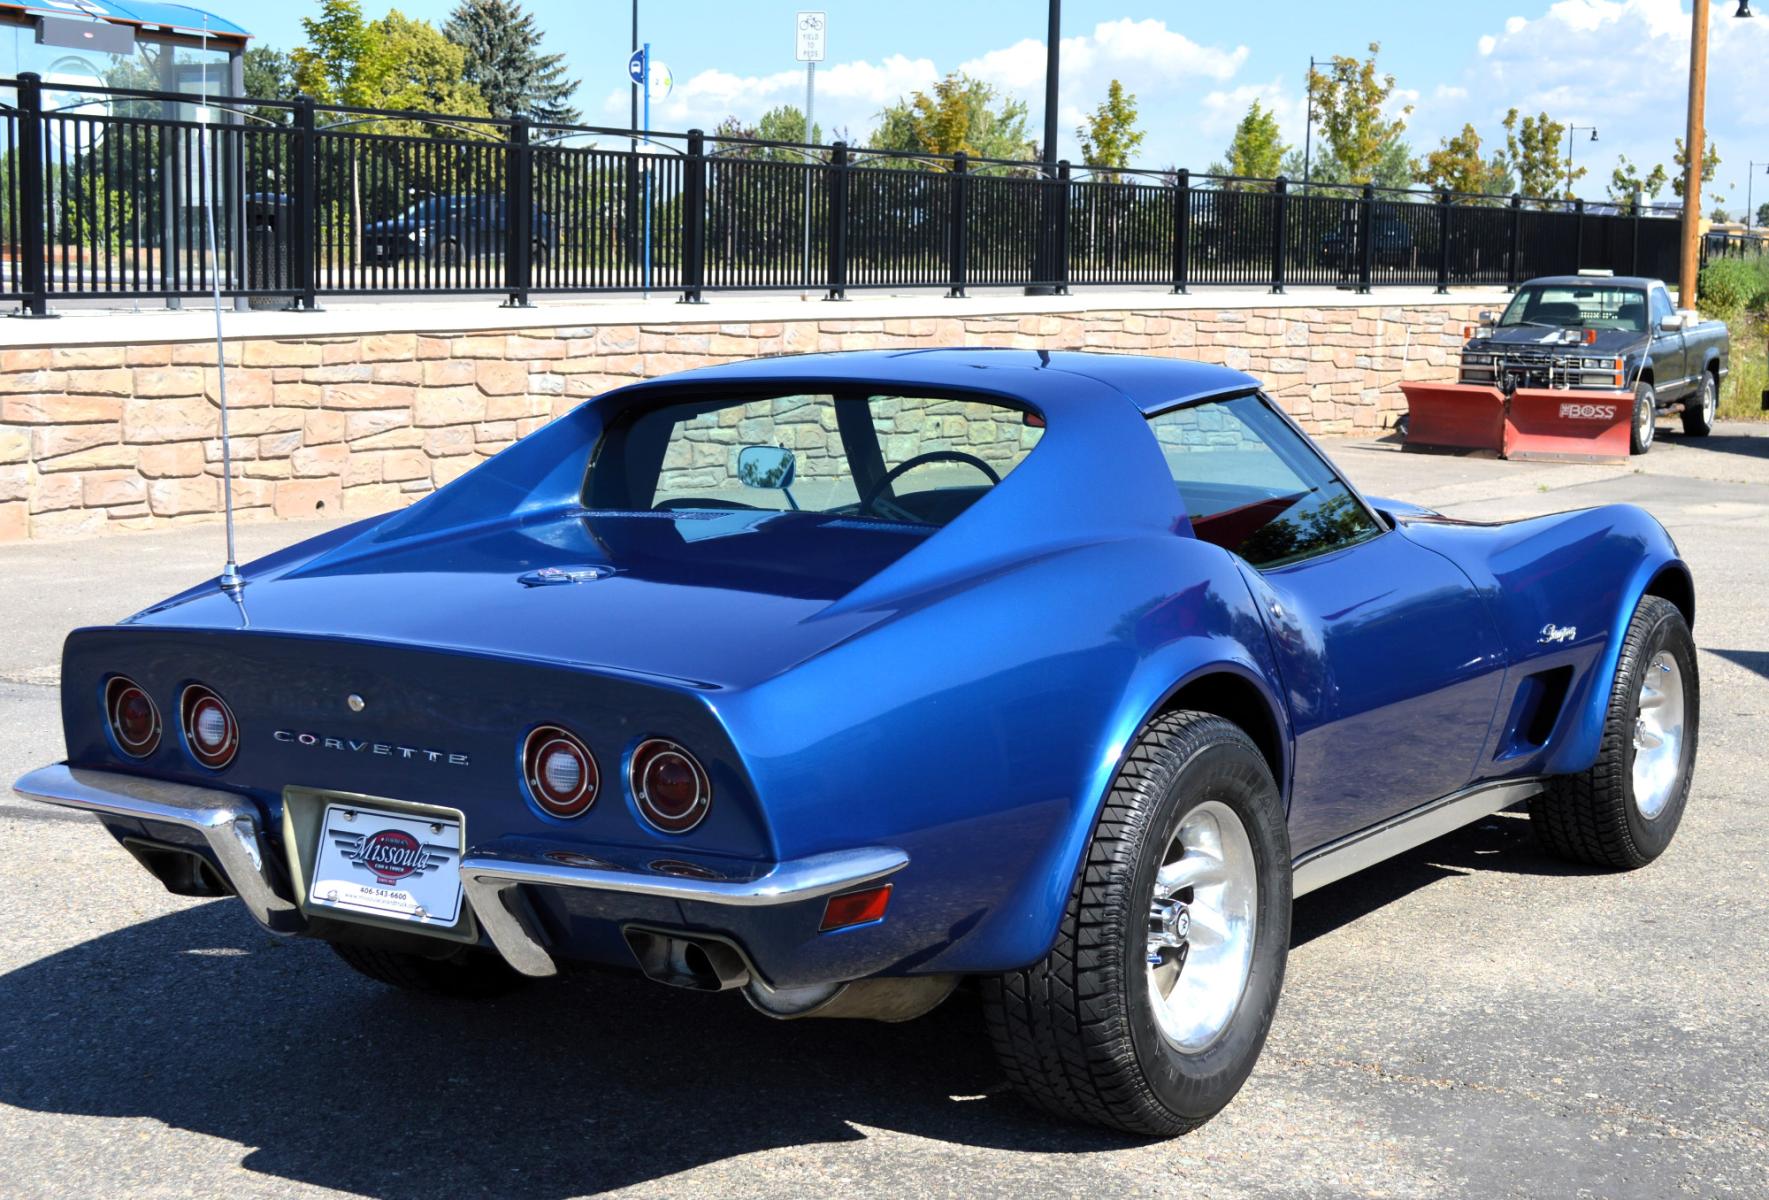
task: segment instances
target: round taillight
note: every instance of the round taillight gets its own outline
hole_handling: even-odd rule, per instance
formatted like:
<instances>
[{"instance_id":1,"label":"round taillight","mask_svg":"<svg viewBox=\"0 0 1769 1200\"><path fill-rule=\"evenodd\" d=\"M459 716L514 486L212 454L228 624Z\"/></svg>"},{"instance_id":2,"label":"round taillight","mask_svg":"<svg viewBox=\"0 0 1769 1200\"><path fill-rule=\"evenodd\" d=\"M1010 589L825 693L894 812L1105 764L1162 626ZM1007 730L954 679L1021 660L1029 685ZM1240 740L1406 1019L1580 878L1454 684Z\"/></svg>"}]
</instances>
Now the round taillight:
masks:
<instances>
[{"instance_id":1,"label":"round taillight","mask_svg":"<svg viewBox=\"0 0 1769 1200\"><path fill-rule=\"evenodd\" d=\"M554 726L541 726L532 731L525 740L523 754L525 781L536 803L549 815L565 818L577 817L588 811L596 799L599 789L599 774L593 754L581 740L564 729Z\"/></svg>"},{"instance_id":2,"label":"round taillight","mask_svg":"<svg viewBox=\"0 0 1769 1200\"><path fill-rule=\"evenodd\" d=\"M634 750L629 767L629 783L641 816L655 828L668 833L684 833L694 828L704 819L710 806L711 788L705 771L692 754L679 744L662 739L651 739L642 743Z\"/></svg>"},{"instance_id":3,"label":"round taillight","mask_svg":"<svg viewBox=\"0 0 1769 1200\"><path fill-rule=\"evenodd\" d=\"M140 758L150 755L159 746L162 728L159 710L144 689L126 677L117 676L110 680L105 690L105 705L108 723L117 744L127 755Z\"/></svg>"},{"instance_id":4,"label":"round taillight","mask_svg":"<svg viewBox=\"0 0 1769 1200\"><path fill-rule=\"evenodd\" d=\"M228 765L237 753L239 742L239 727L229 707L215 692L200 685L190 685L183 690L180 703L181 723L187 746L195 759L203 766L217 771Z\"/></svg>"}]
</instances>

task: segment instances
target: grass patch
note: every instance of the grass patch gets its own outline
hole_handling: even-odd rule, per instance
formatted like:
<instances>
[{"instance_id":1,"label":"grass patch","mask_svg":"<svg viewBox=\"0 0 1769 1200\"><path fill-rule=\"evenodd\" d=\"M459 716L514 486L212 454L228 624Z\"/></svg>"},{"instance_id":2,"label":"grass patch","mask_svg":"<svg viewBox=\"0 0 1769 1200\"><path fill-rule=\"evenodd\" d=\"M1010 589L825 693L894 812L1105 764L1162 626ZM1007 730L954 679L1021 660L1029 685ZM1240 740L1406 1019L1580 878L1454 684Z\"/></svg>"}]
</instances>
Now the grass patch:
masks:
<instances>
[{"instance_id":1,"label":"grass patch","mask_svg":"<svg viewBox=\"0 0 1769 1200\"><path fill-rule=\"evenodd\" d=\"M1766 349L1766 341L1769 337L1769 323L1763 317L1743 314L1728 320L1731 337L1730 372L1721 390L1717 415L1722 419L1745 420L1766 420L1769 415L1762 410L1762 394L1769 385L1769 353Z\"/></svg>"}]
</instances>

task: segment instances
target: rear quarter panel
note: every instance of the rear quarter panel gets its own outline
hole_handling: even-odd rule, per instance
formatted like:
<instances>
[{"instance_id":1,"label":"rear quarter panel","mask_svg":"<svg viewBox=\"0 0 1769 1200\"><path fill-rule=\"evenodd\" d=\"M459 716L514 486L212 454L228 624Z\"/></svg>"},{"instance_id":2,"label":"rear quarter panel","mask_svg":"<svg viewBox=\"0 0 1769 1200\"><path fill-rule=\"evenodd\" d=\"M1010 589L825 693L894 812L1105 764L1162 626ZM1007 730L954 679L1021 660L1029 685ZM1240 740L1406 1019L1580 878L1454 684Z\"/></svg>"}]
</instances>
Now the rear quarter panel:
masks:
<instances>
[{"instance_id":1,"label":"rear quarter panel","mask_svg":"<svg viewBox=\"0 0 1769 1200\"><path fill-rule=\"evenodd\" d=\"M783 856L797 856L853 845L892 845L908 851L911 864L897 877L891 916L910 950L895 970L993 972L1021 966L1048 951L1103 796L1133 736L1174 689L1204 671L1232 671L1258 686L1282 727L1268 642L1245 583L1226 552L1182 536L1162 534L1073 547L940 594L912 598L880 625L761 686L712 699L755 781Z\"/></svg>"}]
</instances>

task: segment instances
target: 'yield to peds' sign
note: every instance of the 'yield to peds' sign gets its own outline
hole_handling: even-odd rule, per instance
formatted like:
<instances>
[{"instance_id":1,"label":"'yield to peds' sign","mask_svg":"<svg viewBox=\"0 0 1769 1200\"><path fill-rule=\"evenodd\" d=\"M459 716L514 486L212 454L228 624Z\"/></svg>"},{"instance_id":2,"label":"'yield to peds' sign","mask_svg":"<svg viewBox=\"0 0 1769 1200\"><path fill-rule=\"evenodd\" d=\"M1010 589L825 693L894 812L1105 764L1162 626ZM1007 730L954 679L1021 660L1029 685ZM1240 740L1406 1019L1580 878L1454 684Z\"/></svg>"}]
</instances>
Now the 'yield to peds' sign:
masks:
<instances>
[{"instance_id":1,"label":"'yield to peds' sign","mask_svg":"<svg viewBox=\"0 0 1769 1200\"><path fill-rule=\"evenodd\" d=\"M802 62L819 62L825 59L826 13L818 11L799 11L797 18L796 59Z\"/></svg>"}]
</instances>

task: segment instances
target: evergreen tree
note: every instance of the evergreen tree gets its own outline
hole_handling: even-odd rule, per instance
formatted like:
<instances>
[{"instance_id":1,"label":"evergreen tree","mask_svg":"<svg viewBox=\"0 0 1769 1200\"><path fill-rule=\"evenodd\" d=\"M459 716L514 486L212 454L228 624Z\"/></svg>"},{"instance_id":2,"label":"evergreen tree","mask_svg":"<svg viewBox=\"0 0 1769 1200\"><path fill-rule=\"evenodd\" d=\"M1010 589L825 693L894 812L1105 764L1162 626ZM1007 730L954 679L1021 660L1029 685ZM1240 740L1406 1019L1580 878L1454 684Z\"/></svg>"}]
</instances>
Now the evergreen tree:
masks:
<instances>
[{"instance_id":1,"label":"evergreen tree","mask_svg":"<svg viewBox=\"0 0 1769 1200\"><path fill-rule=\"evenodd\" d=\"M493 117L525 116L543 123L574 124L581 120L581 111L569 102L580 82L566 74L563 54L541 54L542 33L536 28L533 16L513 0L461 0L442 28L446 37L466 51L466 79L478 87Z\"/></svg>"}]
</instances>

